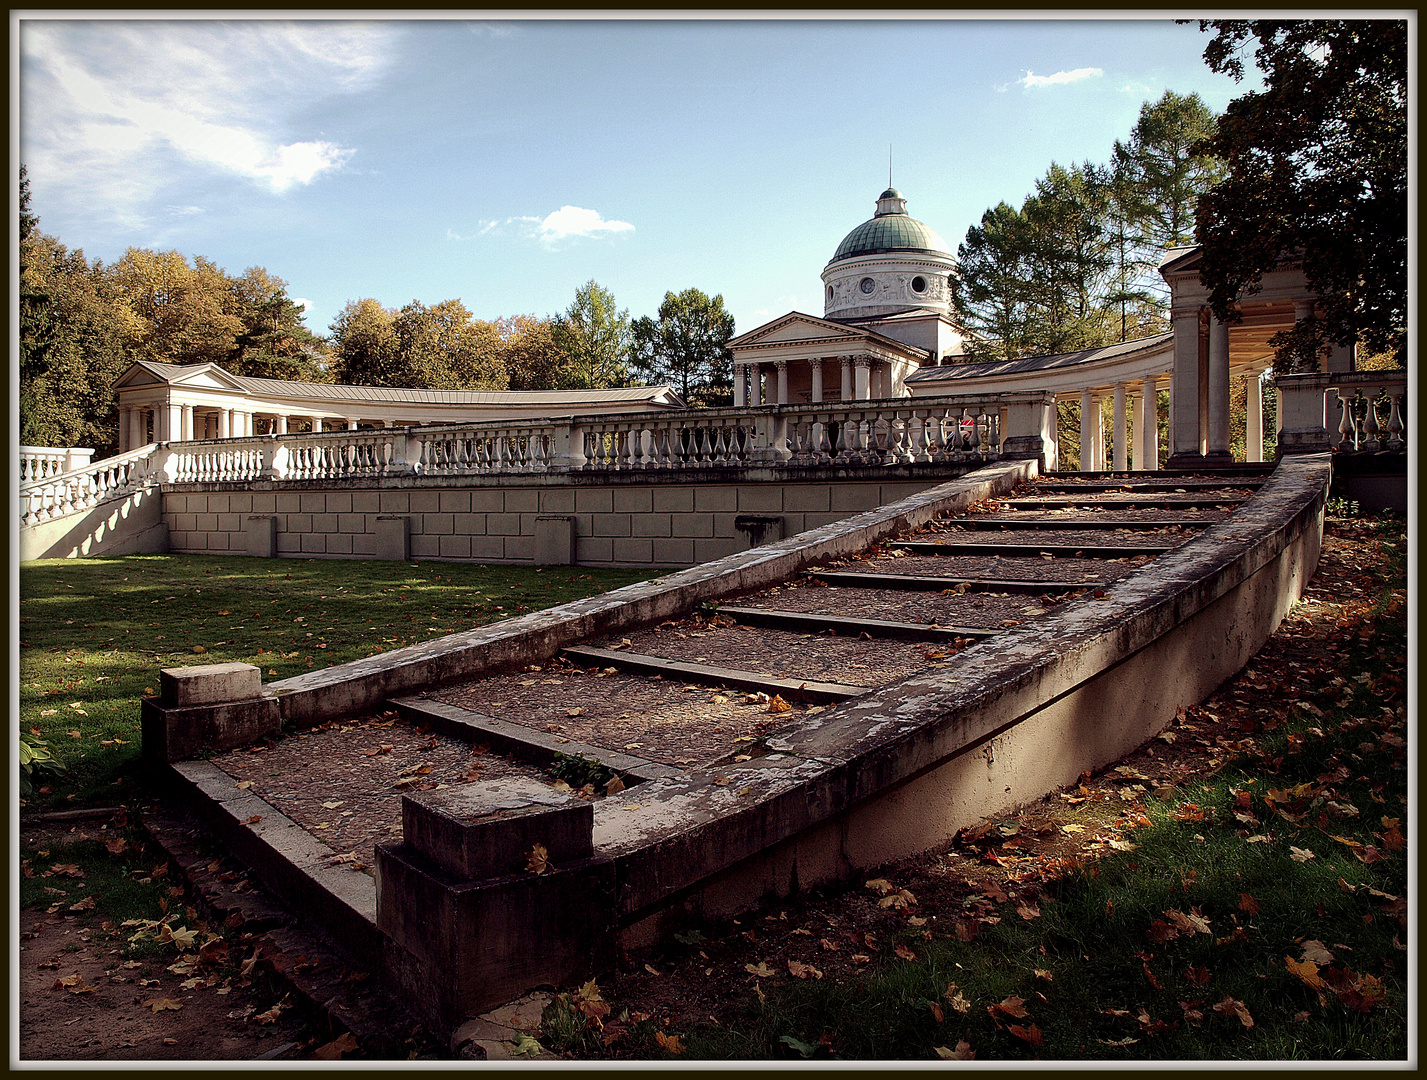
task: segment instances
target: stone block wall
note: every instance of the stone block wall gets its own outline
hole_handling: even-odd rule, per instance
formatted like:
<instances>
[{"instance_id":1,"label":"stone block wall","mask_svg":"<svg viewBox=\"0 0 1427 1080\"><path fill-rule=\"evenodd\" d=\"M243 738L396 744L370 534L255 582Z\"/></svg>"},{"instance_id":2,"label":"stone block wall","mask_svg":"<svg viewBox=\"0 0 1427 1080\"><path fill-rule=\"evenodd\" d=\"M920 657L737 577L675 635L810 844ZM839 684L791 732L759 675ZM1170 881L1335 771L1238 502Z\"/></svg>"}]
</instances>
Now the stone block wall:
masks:
<instances>
[{"instance_id":1,"label":"stone block wall","mask_svg":"<svg viewBox=\"0 0 1427 1080\"><path fill-rule=\"evenodd\" d=\"M602 484L532 479L520 484L460 480L394 483L385 486L264 489L259 485L185 484L164 488L163 515L173 552L259 554L249 550L250 518L265 515L276 519L275 556L305 558L379 558L384 554L378 542L378 517L407 516L409 520L408 558L534 564L536 557L536 518L553 515L574 517L576 564L598 566L683 567L716 559L752 547L748 533L735 527L739 516L781 517L784 537L890 503L945 481L940 470L925 470L919 477L893 475L867 479L659 482L652 479Z\"/></svg>"}]
</instances>

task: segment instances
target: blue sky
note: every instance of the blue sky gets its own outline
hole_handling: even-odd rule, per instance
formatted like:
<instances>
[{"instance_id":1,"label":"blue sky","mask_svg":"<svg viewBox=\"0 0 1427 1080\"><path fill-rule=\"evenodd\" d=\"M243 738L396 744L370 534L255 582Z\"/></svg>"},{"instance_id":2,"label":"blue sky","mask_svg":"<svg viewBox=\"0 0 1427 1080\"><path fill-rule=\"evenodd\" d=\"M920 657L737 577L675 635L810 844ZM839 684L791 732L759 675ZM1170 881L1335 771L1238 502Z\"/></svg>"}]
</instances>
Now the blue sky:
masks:
<instances>
[{"instance_id":1,"label":"blue sky","mask_svg":"<svg viewBox=\"0 0 1427 1080\"><path fill-rule=\"evenodd\" d=\"M206 256L233 274L258 264L288 281L290 296L308 301L308 328L323 334L346 301L372 296L388 307L459 297L479 318L563 310L579 285L594 278L635 316L654 313L665 291L694 287L723 295L741 333L792 308L821 315L820 272L843 236L872 213L893 153L893 182L908 198L908 211L937 230L953 250L986 209L1002 200L1018 205L1051 162L1108 161L1114 139L1127 137L1142 104L1169 90L1198 93L1217 111L1247 88L1210 72L1201 57L1210 35L1166 20L849 20L376 21L20 20L17 140L43 230L93 258L115 261L130 245Z\"/></svg>"}]
</instances>

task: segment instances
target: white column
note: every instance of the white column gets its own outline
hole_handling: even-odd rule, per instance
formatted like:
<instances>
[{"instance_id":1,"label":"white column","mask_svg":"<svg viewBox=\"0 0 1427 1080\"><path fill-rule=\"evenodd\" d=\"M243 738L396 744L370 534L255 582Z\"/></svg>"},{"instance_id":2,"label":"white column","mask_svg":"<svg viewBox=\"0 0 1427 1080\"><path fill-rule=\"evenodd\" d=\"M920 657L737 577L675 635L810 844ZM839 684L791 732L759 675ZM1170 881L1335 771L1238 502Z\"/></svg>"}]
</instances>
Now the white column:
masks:
<instances>
[{"instance_id":1,"label":"white column","mask_svg":"<svg viewBox=\"0 0 1427 1080\"><path fill-rule=\"evenodd\" d=\"M1087 387L1080 392L1080 428L1079 432L1080 450L1080 471L1094 471L1094 444L1092 416L1092 393Z\"/></svg>"},{"instance_id":2,"label":"white column","mask_svg":"<svg viewBox=\"0 0 1427 1080\"><path fill-rule=\"evenodd\" d=\"M1125 471L1128 467L1126 448L1127 435L1126 394L1127 388L1125 383L1117 383L1114 388L1113 401L1113 441L1113 468L1117 471Z\"/></svg>"},{"instance_id":3,"label":"white column","mask_svg":"<svg viewBox=\"0 0 1427 1080\"><path fill-rule=\"evenodd\" d=\"M145 444L147 440L146 410L139 407L131 407L130 412L130 449L136 449Z\"/></svg>"},{"instance_id":4,"label":"white column","mask_svg":"<svg viewBox=\"0 0 1427 1080\"><path fill-rule=\"evenodd\" d=\"M777 360L775 364L777 376L777 405L784 405L788 404L788 360Z\"/></svg>"},{"instance_id":5,"label":"white column","mask_svg":"<svg viewBox=\"0 0 1427 1080\"><path fill-rule=\"evenodd\" d=\"M358 430L358 418L348 417L346 418L346 428L350 431Z\"/></svg>"},{"instance_id":6,"label":"white column","mask_svg":"<svg viewBox=\"0 0 1427 1080\"><path fill-rule=\"evenodd\" d=\"M854 396L854 384L852 360L851 356L842 356L840 360L840 400L844 402L852 400Z\"/></svg>"},{"instance_id":7,"label":"white column","mask_svg":"<svg viewBox=\"0 0 1427 1080\"><path fill-rule=\"evenodd\" d=\"M180 441L182 431L182 406L169 402L163 411L165 420L164 429L164 435L165 441Z\"/></svg>"},{"instance_id":8,"label":"white column","mask_svg":"<svg viewBox=\"0 0 1427 1080\"><path fill-rule=\"evenodd\" d=\"M1246 460L1250 462L1263 462L1263 452L1262 383L1260 373L1250 373L1247 377L1246 414L1246 431L1245 450Z\"/></svg>"},{"instance_id":9,"label":"white column","mask_svg":"<svg viewBox=\"0 0 1427 1080\"><path fill-rule=\"evenodd\" d=\"M1229 326L1217 319L1211 319L1209 335L1207 456L1226 458L1230 453L1229 408L1230 393L1229 378Z\"/></svg>"},{"instance_id":10,"label":"white column","mask_svg":"<svg viewBox=\"0 0 1427 1080\"><path fill-rule=\"evenodd\" d=\"M739 408L745 407L747 399L747 390L746 386L747 376L747 365L741 364L734 364L734 407Z\"/></svg>"},{"instance_id":11,"label":"white column","mask_svg":"<svg viewBox=\"0 0 1427 1080\"><path fill-rule=\"evenodd\" d=\"M1093 406L1094 432L1094 467L1096 471L1106 471L1107 463L1103 421L1104 405L1104 400L1100 395L1096 395Z\"/></svg>"},{"instance_id":12,"label":"white column","mask_svg":"<svg viewBox=\"0 0 1427 1080\"><path fill-rule=\"evenodd\" d=\"M121 406L118 410L118 428L119 452L123 453L134 448L131 444L131 425L130 408Z\"/></svg>"},{"instance_id":13,"label":"white column","mask_svg":"<svg viewBox=\"0 0 1427 1080\"><path fill-rule=\"evenodd\" d=\"M854 357L855 373L854 393L856 400L870 400L870 357L864 356Z\"/></svg>"},{"instance_id":14,"label":"white column","mask_svg":"<svg viewBox=\"0 0 1427 1080\"><path fill-rule=\"evenodd\" d=\"M232 437L232 410L224 408L218 411L218 439L226 439Z\"/></svg>"},{"instance_id":15,"label":"white column","mask_svg":"<svg viewBox=\"0 0 1427 1080\"><path fill-rule=\"evenodd\" d=\"M1171 459L1198 458L1200 454L1200 437L1197 408L1200 364L1199 349L1199 309L1195 307L1172 311L1174 362L1170 383L1171 403L1170 449Z\"/></svg>"},{"instance_id":16,"label":"white column","mask_svg":"<svg viewBox=\"0 0 1427 1080\"><path fill-rule=\"evenodd\" d=\"M1140 404L1137 409L1136 468L1148 471L1158 470L1158 420L1157 377L1148 375L1144 381Z\"/></svg>"},{"instance_id":17,"label":"white column","mask_svg":"<svg viewBox=\"0 0 1427 1080\"><path fill-rule=\"evenodd\" d=\"M276 434L285 435L288 433L288 418L286 414L279 414L276 418Z\"/></svg>"},{"instance_id":18,"label":"white column","mask_svg":"<svg viewBox=\"0 0 1427 1080\"><path fill-rule=\"evenodd\" d=\"M813 358L809 360L811 372L811 400L815 403L820 403L824 401L823 380L823 358Z\"/></svg>"},{"instance_id":19,"label":"white column","mask_svg":"<svg viewBox=\"0 0 1427 1080\"><path fill-rule=\"evenodd\" d=\"M181 410L180 439L184 441L194 441L194 413L192 404L183 404Z\"/></svg>"}]
</instances>

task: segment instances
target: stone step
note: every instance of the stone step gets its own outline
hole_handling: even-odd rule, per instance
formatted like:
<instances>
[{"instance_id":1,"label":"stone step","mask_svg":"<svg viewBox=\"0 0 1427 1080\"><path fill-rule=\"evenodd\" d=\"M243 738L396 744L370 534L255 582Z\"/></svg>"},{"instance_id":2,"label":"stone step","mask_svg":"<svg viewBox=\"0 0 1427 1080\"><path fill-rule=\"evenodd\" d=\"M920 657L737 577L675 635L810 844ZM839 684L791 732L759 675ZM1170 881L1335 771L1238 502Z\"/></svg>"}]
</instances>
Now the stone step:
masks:
<instances>
[{"instance_id":1,"label":"stone step","mask_svg":"<svg viewBox=\"0 0 1427 1080\"><path fill-rule=\"evenodd\" d=\"M831 584L843 586L931 591L962 588L967 593L988 592L1039 595L1105 587L1115 584L1115 581L1048 581L988 579L833 571L812 573L815 579Z\"/></svg>"},{"instance_id":2,"label":"stone step","mask_svg":"<svg viewBox=\"0 0 1427 1080\"><path fill-rule=\"evenodd\" d=\"M1063 518L1015 519L979 516L946 519L946 524L951 527L970 530L1009 529L1050 530L1099 530L1122 529L1137 531L1156 531L1177 526L1183 529L1202 529L1216 522L1172 518L1156 519L1120 519L1105 515L1085 519L1069 520Z\"/></svg>"},{"instance_id":3,"label":"stone step","mask_svg":"<svg viewBox=\"0 0 1427 1080\"><path fill-rule=\"evenodd\" d=\"M1247 496L1236 495L1219 498L1204 497L1192 498L1175 495L1160 497L1138 497L1101 499L1092 494L1082 498L1069 497L1059 498L1015 498L997 501L998 506L1007 509L1027 511L1052 510L1071 508L1152 509L1178 510L1212 508L1219 506L1236 506L1242 503Z\"/></svg>"},{"instance_id":4,"label":"stone step","mask_svg":"<svg viewBox=\"0 0 1427 1080\"><path fill-rule=\"evenodd\" d=\"M1050 480L1037 480L1034 485L1036 491L1051 493L1113 492L1143 493L1154 492L1184 493L1200 491L1208 492L1232 488L1257 491L1265 481L1259 477L1241 480L1212 479L1208 480L1175 480L1168 484L1162 483L1139 482L1134 480L1118 481L1112 480L1069 483Z\"/></svg>"},{"instance_id":5,"label":"stone step","mask_svg":"<svg viewBox=\"0 0 1427 1080\"><path fill-rule=\"evenodd\" d=\"M980 639L992 636L1000 631L977 628L948 626L867 618L856 618L813 613L731 606L721 606L716 610L742 624L780 629L820 631L829 629L850 636L866 633L875 638L886 638L920 640L953 640L957 638Z\"/></svg>"},{"instance_id":6,"label":"stone step","mask_svg":"<svg viewBox=\"0 0 1427 1080\"><path fill-rule=\"evenodd\" d=\"M1028 557L1032 558L1047 554L1058 557L1121 558L1143 555L1155 556L1170 550L1177 545L1165 544L1149 544L1141 546L1055 543L1038 545L1032 544L976 543L911 541L890 543L888 547L918 555L965 556L1002 556L1016 558Z\"/></svg>"},{"instance_id":7,"label":"stone step","mask_svg":"<svg viewBox=\"0 0 1427 1080\"><path fill-rule=\"evenodd\" d=\"M556 755L594 757L620 774L626 785L679 775L680 770L605 747L588 744L425 697L392 698L387 702L406 720L442 734L475 744L484 743L494 751L545 767L555 760Z\"/></svg>"},{"instance_id":8,"label":"stone step","mask_svg":"<svg viewBox=\"0 0 1427 1080\"><path fill-rule=\"evenodd\" d=\"M677 677L687 682L723 686L780 695L786 700L793 698L821 703L833 703L866 694L870 687L802 680L785 679L750 671L667 659L649 655L589 646L574 646L562 650L562 655L568 662L582 666L609 666L634 673Z\"/></svg>"}]
</instances>

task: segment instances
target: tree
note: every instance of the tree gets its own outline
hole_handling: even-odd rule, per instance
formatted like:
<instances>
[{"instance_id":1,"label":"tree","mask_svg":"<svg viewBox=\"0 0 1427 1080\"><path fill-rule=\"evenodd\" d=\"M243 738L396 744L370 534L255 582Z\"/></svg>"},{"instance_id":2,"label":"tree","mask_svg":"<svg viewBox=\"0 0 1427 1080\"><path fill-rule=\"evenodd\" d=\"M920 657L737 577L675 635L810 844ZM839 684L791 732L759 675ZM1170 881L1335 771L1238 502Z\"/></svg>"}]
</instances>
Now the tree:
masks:
<instances>
[{"instance_id":1,"label":"tree","mask_svg":"<svg viewBox=\"0 0 1427 1080\"><path fill-rule=\"evenodd\" d=\"M349 385L393 386L402 384L394 381L399 365L400 344L393 326L396 312L383 308L374 298L364 298L356 301L349 301L330 325L333 373L338 383Z\"/></svg>"},{"instance_id":2,"label":"tree","mask_svg":"<svg viewBox=\"0 0 1427 1080\"><path fill-rule=\"evenodd\" d=\"M711 299L698 288L690 288L679 293L667 292L658 310L658 320L643 316L631 325L632 363L640 377L653 384L668 383L674 386L687 403L698 408L732 404L732 355L726 344L734 334L735 320L725 309L722 294Z\"/></svg>"},{"instance_id":3,"label":"tree","mask_svg":"<svg viewBox=\"0 0 1427 1080\"><path fill-rule=\"evenodd\" d=\"M957 253L957 270L953 280L952 301L956 320L966 339L968 355L972 361L1002 360L1026 354L1031 345L1027 327L1027 296L1028 260L1026 251L1028 226L1021 213L1003 201L983 214L979 225L970 228Z\"/></svg>"},{"instance_id":4,"label":"tree","mask_svg":"<svg viewBox=\"0 0 1427 1080\"><path fill-rule=\"evenodd\" d=\"M591 389L626 385L628 380L629 342L629 321L627 309L618 311L613 294L592 280L577 290L574 300L554 329L554 341L565 357L561 377L562 388Z\"/></svg>"},{"instance_id":5,"label":"tree","mask_svg":"<svg viewBox=\"0 0 1427 1080\"><path fill-rule=\"evenodd\" d=\"M260 267L249 267L241 277L232 281L230 287L231 303L243 327L235 338L234 352L222 365L234 374L256 377L321 382L328 381L326 343L302 324L303 310L287 295L287 283Z\"/></svg>"},{"instance_id":6,"label":"tree","mask_svg":"<svg viewBox=\"0 0 1427 1080\"><path fill-rule=\"evenodd\" d=\"M549 319L541 319L532 314L501 318L496 323L501 342L502 353L509 381L509 390L540 390L553 389L558 386L565 357L555 341L555 323Z\"/></svg>"},{"instance_id":7,"label":"tree","mask_svg":"<svg viewBox=\"0 0 1427 1080\"><path fill-rule=\"evenodd\" d=\"M1203 149L1225 160L1227 175L1198 201L1195 237L1203 249L1202 281L1210 288L1210 304L1220 320L1236 321L1235 300L1258 290L1264 273L1291 259L1300 263L1309 286L1322 298L1318 315L1275 337L1279 371L1312 367L1329 344L1348 345L1360 340L1370 349L1405 356L1407 288L1407 22L1386 20L1204 20L1199 27L1216 31L1203 56L1212 70L1241 80L1245 52L1251 45L1266 88L1232 100Z\"/></svg>"},{"instance_id":8,"label":"tree","mask_svg":"<svg viewBox=\"0 0 1427 1080\"><path fill-rule=\"evenodd\" d=\"M398 342L399 367L390 375L396 381L385 384L434 389L505 389L508 383L494 323L476 322L460 300L450 299L429 307L415 300L401 309L391 325Z\"/></svg>"}]
</instances>

